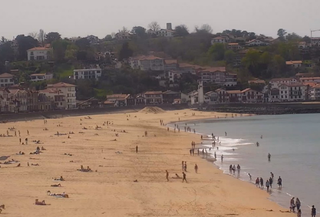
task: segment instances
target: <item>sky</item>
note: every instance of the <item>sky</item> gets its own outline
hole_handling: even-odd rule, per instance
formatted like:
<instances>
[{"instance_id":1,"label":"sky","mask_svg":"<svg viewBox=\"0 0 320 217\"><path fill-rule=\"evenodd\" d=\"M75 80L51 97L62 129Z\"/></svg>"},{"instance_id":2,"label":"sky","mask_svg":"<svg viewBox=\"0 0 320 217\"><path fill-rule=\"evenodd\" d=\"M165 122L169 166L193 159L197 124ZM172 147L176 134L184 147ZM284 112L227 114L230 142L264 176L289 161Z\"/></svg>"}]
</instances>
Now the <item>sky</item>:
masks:
<instances>
[{"instance_id":1,"label":"sky","mask_svg":"<svg viewBox=\"0 0 320 217\"><path fill-rule=\"evenodd\" d=\"M212 28L214 33L220 32L226 29L239 29L275 37L278 29L283 28L289 33L294 32L302 36L306 35L310 36L310 29L320 29L320 0L267 0L263 1L259 0L164 0L160 1L148 0L56 0L52 1L40 0L1 0L0 27L0 35L10 39L20 34L28 35L29 33L36 32L42 29L46 32L58 32L64 37L84 37L88 35L95 35L102 38L125 27L131 30L133 26L142 26L147 28L149 23L156 21L160 24L161 28L165 28L167 23L172 23L173 27L184 23L190 31L203 24L209 24ZM314 33L314 36L320 36L320 31Z\"/></svg>"}]
</instances>

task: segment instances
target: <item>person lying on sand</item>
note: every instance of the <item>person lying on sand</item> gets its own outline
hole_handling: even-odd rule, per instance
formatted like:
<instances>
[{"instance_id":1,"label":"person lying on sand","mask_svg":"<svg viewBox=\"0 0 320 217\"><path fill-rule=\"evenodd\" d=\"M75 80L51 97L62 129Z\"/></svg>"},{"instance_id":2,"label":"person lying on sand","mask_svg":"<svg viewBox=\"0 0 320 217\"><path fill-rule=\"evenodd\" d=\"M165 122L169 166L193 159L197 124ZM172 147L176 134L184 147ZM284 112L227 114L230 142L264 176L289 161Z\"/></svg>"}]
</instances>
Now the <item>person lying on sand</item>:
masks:
<instances>
[{"instance_id":1,"label":"person lying on sand","mask_svg":"<svg viewBox=\"0 0 320 217\"><path fill-rule=\"evenodd\" d=\"M81 165L81 169L78 169L78 171L85 172L92 172L91 168L88 166L87 165L87 169L84 169L83 165Z\"/></svg>"},{"instance_id":2,"label":"person lying on sand","mask_svg":"<svg viewBox=\"0 0 320 217\"><path fill-rule=\"evenodd\" d=\"M46 200L41 201L41 202L37 199L35 199L35 205L47 205L45 201Z\"/></svg>"},{"instance_id":3,"label":"person lying on sand","mask_svg":"<svg viewBox=\"0 0 320 217\"><path fill-rule=\"evenodd\" d=\"M50 186L52 187L61 187L61 186L60 182L59 184L54 184Z\"/></svg>"},{"instance_id":4,"label":"person lying on sand","mask_svg":"<svg viewBox=\"0 0 320 217\"><path fill-rule=\"evenodd\" d=\"M37 162L36 164L31 163L31 166L40 166Z\"/></svg>"},{"instance_id":5,"label":"person lying on sand","mask_svg":"<svg viewBox=\"0 0 320 217\"><path fill-rule=\"evenodd\" d=\"M48 190L47 193L47 195L52 196L65 198L69 198L68 193L67 195L64 191L62 194L50 193L52 192Z\"/></svg>"},{"instance_id":6,"label":"person lying on sand","mask_svg":"<svg viewBox=\"0 0 320 217\"><path fill-rule=\"evenodd\" d=\"M60 178L53 178L53 180L58 181L65 181L65 180L61 175Z\"/></svg>"}]
</instances>

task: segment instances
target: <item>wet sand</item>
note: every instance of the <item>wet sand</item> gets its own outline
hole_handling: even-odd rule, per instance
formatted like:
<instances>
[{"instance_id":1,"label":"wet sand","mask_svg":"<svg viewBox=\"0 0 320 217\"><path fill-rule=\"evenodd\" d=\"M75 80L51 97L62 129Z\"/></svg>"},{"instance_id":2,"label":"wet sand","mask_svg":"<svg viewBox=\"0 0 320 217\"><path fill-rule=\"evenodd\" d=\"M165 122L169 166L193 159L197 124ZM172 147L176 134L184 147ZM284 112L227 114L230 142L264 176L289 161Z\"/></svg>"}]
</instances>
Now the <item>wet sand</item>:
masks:
<instances>
[{"instance_id":1,"label":"wet sand","mask_svg":"<svg viewBox=\"0 0 320 217\"><path fill-rule=\"evenodd\" d=\"M181 110L155 114L135 113L92 115L90 120L86 117L70 117L58 119L48 119L46 124L41 120L5 123L0 125L0 133L4 135L9 127L14 127L21 132L22 143L28 137L28 145L19 145L19 137L14 137L14 131L9 131L10 137L0 137L0 156L10 156L7 160L13 159L20 162L21 166L17 167L18 163L12 164L0 164L0 187L1 193L0 204L5 204L6 208L1 215L16 217L36 217L40 216L57 217L78 216L76 217L101 216L213 216L219 217L226 216L260 217L295 216L294 214L280 212L287 210L268 200L268 194L248 183L237 180L223 173L213 166L212 162L207 161L196 155L190 157L189 152L191 141L200 142L200 135L181 132L167 131L167 126L160 126L159 120L162 119L166 123L173 121L206 118L213 118L218 113L208 112L196 112L189 110ZM187 177L188 183L182 183L182 179L173 179L176 173L182 176L181 161L187 161L188 168ZM67 193L70 198L59 198L47 195L48 189L53 193ZM44 200L51 205L45 206L38 206L34 204L35 199ZM90 167L94 172L82 172L77 170L82 164L85 168ZM38 155L28 154L35 151L37 146L46 148ZM169 171L170 182L166 181L165 170ZM52 181L62 175L66 181ZM50 187L59 182L63 187ZM199 167L197 174L193 169L195 164ZM26 155L14 155L21 150ZM40 140L40 144L35 144L32 140ZM114 124L102 126L108 121ZM148 137L144 136L145 131L149 132ZM140 147L137 154L135 147ZM98 125L102 129L94 129ZM68 136L69 131L75 133ZM57 132L64 135L56 136ZM31 135L26 135L28 129ZM34 167L30 164L40 164ZM225 117L225 113L218 116Z\"/></svg>"}]
</instances>

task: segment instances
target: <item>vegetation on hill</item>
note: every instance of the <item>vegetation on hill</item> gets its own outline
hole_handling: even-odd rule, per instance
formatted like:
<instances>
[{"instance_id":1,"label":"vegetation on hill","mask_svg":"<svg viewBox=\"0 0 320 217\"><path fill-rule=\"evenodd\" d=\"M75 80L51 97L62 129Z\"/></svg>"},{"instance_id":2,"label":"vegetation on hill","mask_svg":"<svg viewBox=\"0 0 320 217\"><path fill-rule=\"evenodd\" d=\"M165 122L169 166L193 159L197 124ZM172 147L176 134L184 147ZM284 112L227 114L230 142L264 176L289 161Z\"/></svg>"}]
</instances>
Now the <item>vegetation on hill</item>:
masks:
<instances>
[{"instance_id":1,"label":"vegetation on hill","mask_svg":"<svg viewBox=\"0 0 320 217\"><path fill-rule=\"evenodd\" d=\"M23 82L32 87L38 89L45 88L46 84L58 81L72 82L77 84L78 99L86 99L92 97L103 99L108 93L130 93L135 94L147 90L165 90L166 88L159 86L159 82L154 78L162 73L145 72L131 69L126 61L130 56L145 55L152 53L157 56L169 59L175 59L179 61L202 66L226 66L228 71L237 73L240 84L236 88L244 88L248 86L247 81L253 77L267 80L272 78L293 76L296 72L311 72L320 73L319 63L320 49L314 49L307 52L301 52L297 46L299 42L311 42L309 37L301 37L293 33L289 34L282 28L277 33L279 37L267 46L246 47L246 42L255 39L265 38L265 36L250 32L232 29L226 30L221 33L213 34L210 26L204 25L192 32L187 29L185 25L179 25L174 28L174 38L161 37L148 33L144 27L137 26L132 29L132 36L130 40L117 40L114 35L107 35L102 41L93 35L83 38L68 39L63 37L57 32L52 32L45 34L43 30L33 35L18 35L12 42L3 38L0 44L0 73L9 72L14 68L20 71L14 73L18 82ZM76 81L70 80L74 69L99 64L103 70L103 76L99 81L91 80L82 80ZM53 48L52 57L54 61L32 62L27 62L27 50L34 47L49 45ZM198 77L190 74L183 74L178 86L170 89L186 92L196 89ZM229 36L229 42L238 43L243 49L229 49L226 44L211 44L211 39L218 36ZM34 73L54 73L54 80L30 83L30 75ZM296 69L286 67L285 62L291 60L303 60L306 66ZM150 24L149 28L155 30L159 29L159 25L155 22ZM206 90L212 90L218 86L213 84L206 86ZM116 69L114 64L122 62L122 67ZM129 33L128 29L124 28L118 33Z\"/></svg>"}]
</instances>

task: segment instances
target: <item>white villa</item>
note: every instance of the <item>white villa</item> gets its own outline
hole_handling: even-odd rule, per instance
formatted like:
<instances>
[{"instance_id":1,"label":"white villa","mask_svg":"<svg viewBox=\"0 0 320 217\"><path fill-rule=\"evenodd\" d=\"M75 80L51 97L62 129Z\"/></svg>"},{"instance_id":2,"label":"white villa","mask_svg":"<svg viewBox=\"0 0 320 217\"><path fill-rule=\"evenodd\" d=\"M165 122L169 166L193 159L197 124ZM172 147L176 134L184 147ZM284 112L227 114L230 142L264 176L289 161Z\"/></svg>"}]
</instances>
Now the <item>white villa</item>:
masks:
<instances>
[{"instance_id":1,"label":"white villa","mask_svg":"<svg viewBox=\"0 0 320 217\"><path fill-rule=\"evenodd\" d=\"M35 82L40 81L49 80L53 78L53 74L47 73L41 73L37 74L31 74L30 77L30 81Z\"/></svg>"},{"instance_id":2,"label":"white villa","mask_svg":"<svg viewBox=\"0 0 320 217\"><path fill-rule=\"evenodd\" d=\"M35 47L28 50L27 51L28 61L38 61L51 59L50 58L52 50L51 48L41 47Z\"/></svg>"},{"instance_id":3,"label":"white villa","mask_svg":"<svg viewBox=\"0 0 320 217\"><path fill-rule=\"evenodd\" d=\"M14 79L13 81L14 76L12 74L6 73L2 73L4 74L0 74L0 87L5 87L10 86L14 84Z\"/></svg>"},{"instance_id":4,"label":"white villa","mask_svg":"<svg viewBox=\"0 0 320 217\"><path fill-rule=\"evenodd\" d=\"M75 80L82 79L94 79L98 80L101 76L102 75L102 71L98 64L95 68L79 69L75 69L73 73L73 77Z\"/></svg>"}]
</instances>

